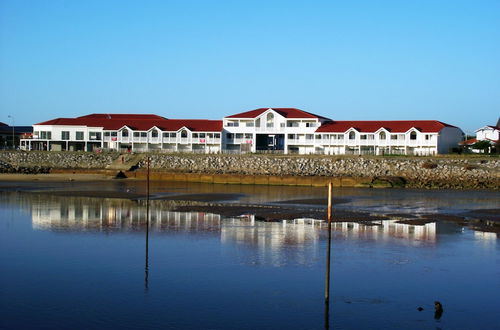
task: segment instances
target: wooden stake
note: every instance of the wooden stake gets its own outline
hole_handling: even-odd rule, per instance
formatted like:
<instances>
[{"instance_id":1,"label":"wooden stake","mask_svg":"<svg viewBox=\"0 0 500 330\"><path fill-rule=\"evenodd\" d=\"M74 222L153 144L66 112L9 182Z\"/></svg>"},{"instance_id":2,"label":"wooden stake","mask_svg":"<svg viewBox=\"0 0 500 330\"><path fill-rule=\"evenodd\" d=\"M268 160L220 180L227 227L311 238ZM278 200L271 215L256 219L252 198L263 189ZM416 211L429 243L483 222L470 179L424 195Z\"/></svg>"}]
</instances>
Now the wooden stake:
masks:
<instances>
[{"instance_id":1,"label":"wooden stake","mask_svg":"<svg viewBox=\"0 0 500 330\"><path fill-rule=\"evenodd\" d=\"M150 191L150 159L148 156L147 161L147 174L146 205L146 234L145 257L145 278L144 280L145 290L148 290L148 286L149 264L149 213Z\"/></svg>"},{"instance_id":2,"label":"wooden stake","mask_svg":"<svg viewBox=\"0 0 500 330\"><path fill-rule=\"evenodd\" d=\"M325 292L325 304L329 305L330 287L330 273L331 251L331 228L332 206L332 190L333 186L331 181L328 185L328 211L327 215L328 223L328 241L327 248L326 265L326 269ZM329 309L325 309L325 312L329 311ZM324 319L327 319L326 315Z\"/></svg>"}]
</instances>

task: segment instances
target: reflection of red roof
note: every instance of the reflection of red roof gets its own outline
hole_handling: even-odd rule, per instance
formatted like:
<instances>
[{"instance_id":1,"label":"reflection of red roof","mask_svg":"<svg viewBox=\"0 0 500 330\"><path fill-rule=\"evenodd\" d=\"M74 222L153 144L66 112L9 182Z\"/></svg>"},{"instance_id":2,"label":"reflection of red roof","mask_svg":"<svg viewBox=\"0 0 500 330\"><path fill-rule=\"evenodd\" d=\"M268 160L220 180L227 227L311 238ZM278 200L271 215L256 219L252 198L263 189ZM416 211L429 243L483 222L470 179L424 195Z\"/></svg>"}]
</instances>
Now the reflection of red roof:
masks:
<instances>
[{"instance_id":1,"label":"reflection of red roof","mask_svg":"<svg viewBox=\"0 0 500 330\"><path fill-rule=\"evenodd\" d=\"M286 118L300 118L323 119L329 119L324 117L307 112L299 109L293 108L261 108L249 111L240 113L233 115L225 117L228 118L256 118L267 110L271 109L278 113Z\"/></svg>"},{"instance_id":2,"label":"reflection of red roof","mask_svg":"<svg viewBox=\"0 0 500 330\"><path fill-rule=\"evenodd\" d=\"M117 130L126 126L134 130L146 131L154 127L157 127L164 131L176 131L184 126L192 131L201 131L218 132L222 131L222 121L218 120L207 120L187 119L183 120L173 119L167 119L163 117L155 115L125 114L92 114L75 118L59 118L39 123L35 125L65 125L95 127L101 127L105 130Z\"/></svg>"},{"instance_id":3,"label":"reflection of red roof","mask_svg":"<svg viewBox=\"0 0 500 330\"><path fill-rule=\"evenodd\" d=\"M333 132L342 133L347 131L348 129L353 128L360 132L372 133L375 132L381 128L383 128L390 132L397 133L402 133L406 132L412 128L415 128L421 132L438 132L445 127L456 127L451 125L443 123L439 121L429 120L408 120L406 121L337 121L327 122L317 129L316 132Z\"/></svg>"}]
</instances>

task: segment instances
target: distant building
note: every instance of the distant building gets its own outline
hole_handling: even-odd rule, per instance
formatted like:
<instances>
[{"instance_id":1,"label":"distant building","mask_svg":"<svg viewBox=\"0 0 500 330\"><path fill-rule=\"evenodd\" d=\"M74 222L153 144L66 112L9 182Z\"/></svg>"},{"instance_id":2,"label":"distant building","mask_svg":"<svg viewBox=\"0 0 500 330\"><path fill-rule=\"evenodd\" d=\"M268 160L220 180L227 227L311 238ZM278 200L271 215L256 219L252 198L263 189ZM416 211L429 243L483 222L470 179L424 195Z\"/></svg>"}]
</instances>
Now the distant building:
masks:
<instances>
[{"instance_id":1,"label":"distant building","mask_svg":"<svg viewBox=\"0 0 500 330\"><path fill-rule=\"evenodd\" d=\"M20 139L24 139L29 138L33 130L32 126L10 126L4 123L0 122L0 149L11 149L15 146L19 146L20 142Z\"/></svg>"},{"instance_id":2,"label":"distant building","mask_svg":"<svg viewBox=\"0 0 500 330\"><path fill-rule=\"evenodd\" d=\"M499 119L496 126L490 126L488 125L480 128L475 131L476 137L464 141L459 144L463 146L467 147L473 152L479 153L480 152L484 152L484 149L479 149L475 148L478 142L485 141L489 143L489 147L486 147L487 151L491 152L492 148L499 143L500 129L500 119Z\"/></svg>"},{"instance_id":3,"label":"distant building","mask_svg":"<svg viewBox=\"0 0 500 330\"><path fill-rule=\"evenodd\" d=\"M223 120L169 119L156 115L94 114L73 118L59 118L33 125L33 137L21 140L21 147L28 150L80 150L91 151L97 149L113 150L216 153L221 152L229 153L266 152L309 154L372 154L376 155L389 154L405 154L430 155L446 153L462 139L464 133L457 127L434 120L378 121L337 121L294 108L261 108L224 117Z\"/></svg>"}]
</instances>

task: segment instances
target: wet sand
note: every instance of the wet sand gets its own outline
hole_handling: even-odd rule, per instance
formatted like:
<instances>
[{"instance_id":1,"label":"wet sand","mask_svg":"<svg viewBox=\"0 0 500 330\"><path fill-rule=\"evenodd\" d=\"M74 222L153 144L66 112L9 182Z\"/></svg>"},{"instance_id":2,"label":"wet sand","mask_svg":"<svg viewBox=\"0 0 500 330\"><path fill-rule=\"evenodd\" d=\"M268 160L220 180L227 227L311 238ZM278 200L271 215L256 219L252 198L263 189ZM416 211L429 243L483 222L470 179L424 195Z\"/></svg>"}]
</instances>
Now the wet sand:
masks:
<instances>
[{"instance_id":1,"label":"wet sand","mask_svg":"<svg viewBox=\"0 0 500 330\"><path fill-rule=\"evenodd\" d=\"M22 174L0 173L0 182L4 181L25 182L53 181L89 181L106 180L110 180L115 177L101 174L93 174L71 173L59 173L37 174Z\"/></svg>"}]
</instances>

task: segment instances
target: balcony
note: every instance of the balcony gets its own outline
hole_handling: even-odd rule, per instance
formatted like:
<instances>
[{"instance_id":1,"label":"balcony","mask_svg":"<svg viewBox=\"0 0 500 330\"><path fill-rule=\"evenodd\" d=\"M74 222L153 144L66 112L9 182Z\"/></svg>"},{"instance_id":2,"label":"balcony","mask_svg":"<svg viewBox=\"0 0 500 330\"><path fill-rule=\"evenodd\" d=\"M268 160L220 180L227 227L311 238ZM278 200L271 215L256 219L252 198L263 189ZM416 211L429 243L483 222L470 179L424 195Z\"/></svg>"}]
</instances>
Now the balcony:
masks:
<instances>
[{"instance_id":1,"label":"balcony","mask_svg":"<svg viewBox=\"0 0 500 330\"><path fill-rule=\"evenodd\" d=\"M286 128L287 127L268 126L270 127L266 126L267 127L256 126L255 129L255 131L260 132L274 133L277 132L284 132Z\"/></svg>"},{"instance_id":2,"label":"balcony","mask_svg":"<svg viewBox=\"0 0 500 330\"><path fill-rule=\"evenodd\" d=\"M287 139L288 146L289 145L311 145L315 144L315 140L313 139L300 138L298 139Z\"/></svg>"}]
</instances>

